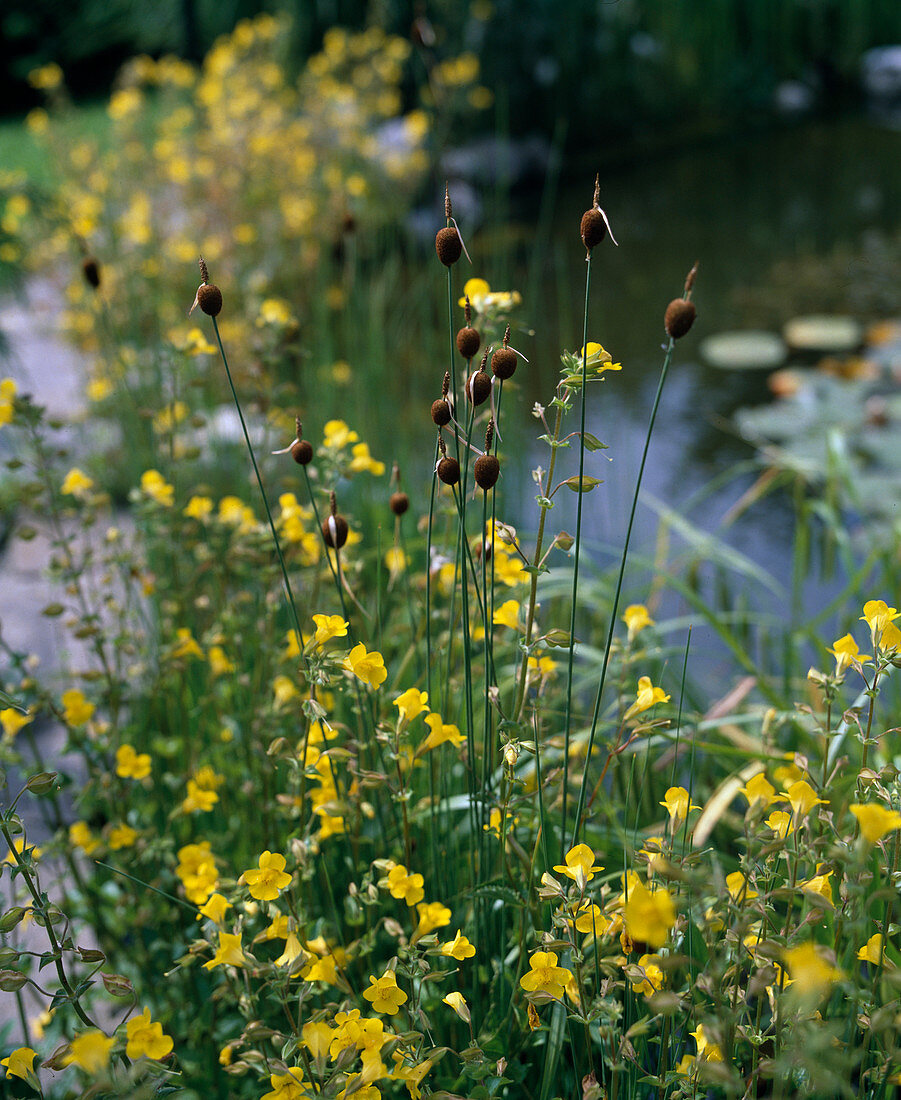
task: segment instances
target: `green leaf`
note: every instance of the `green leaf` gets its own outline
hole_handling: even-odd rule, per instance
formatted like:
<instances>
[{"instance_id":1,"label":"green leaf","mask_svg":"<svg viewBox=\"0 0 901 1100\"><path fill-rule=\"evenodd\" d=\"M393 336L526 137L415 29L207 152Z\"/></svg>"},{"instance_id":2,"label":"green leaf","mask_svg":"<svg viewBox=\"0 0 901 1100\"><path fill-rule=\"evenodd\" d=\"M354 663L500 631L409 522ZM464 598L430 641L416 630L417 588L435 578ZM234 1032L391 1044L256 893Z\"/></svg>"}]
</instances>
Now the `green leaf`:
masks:
<instances>
[{"instance_id":1,"label":"green leaf","mask_svg":"<svg viewBox=\"0 0 901 1100\"><path fill-rule=\"evenodd\" d=\"M582 439L585 447L590 451L595 451L599 449L608 449L608 446L599 440L591 433L585 431L582 435Z\"/></svg>"},{"instance_id":2,"label":"green leaf","mask_svg":"<svg viewBox=\"0 0 901 1100\"><path fill-rule=\"evenodd\" d=\"M28 714L27 708L15 700L0 688L0 704L7 707L11 707L19 711L23 714Z\"/></svg>"},{"instance_id":3,"label":"green leaf","mask_svg":"<svg viewBox=\"0 0 901 1100\"><path fill-rule=\"evenodd\" d=\"M565 486L575 493L588 493L604 482L602 480L586 475L581 478L575 475L559 483L561 486Z\"/></svg>"}]
</instances>

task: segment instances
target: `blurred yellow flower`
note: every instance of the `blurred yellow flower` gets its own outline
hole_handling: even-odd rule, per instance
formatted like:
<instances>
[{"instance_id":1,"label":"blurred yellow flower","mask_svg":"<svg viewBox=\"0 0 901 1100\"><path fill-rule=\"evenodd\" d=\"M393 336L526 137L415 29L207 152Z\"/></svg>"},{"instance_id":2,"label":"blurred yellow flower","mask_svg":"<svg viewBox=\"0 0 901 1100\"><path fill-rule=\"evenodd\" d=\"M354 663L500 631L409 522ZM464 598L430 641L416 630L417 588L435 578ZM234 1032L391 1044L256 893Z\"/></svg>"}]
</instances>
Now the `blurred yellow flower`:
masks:
<instances>
[{"instance_id":1,"label":"blurred yellow flower","mask_svg":"<svg viewBox=\"0 0 901 1100\"><path fill-rule=\"evenodd\" d=\"M23 1046L13 1050L8 1057L0 1061L0 1065L6 1068L8 1077L19 1077L40 1091L40 1086L34 1071L34 1061L37 1055L33 1048Z\"/></svg>"},{"instance_id":2,"label":"blurred yellow flower","mask_svg":"<svg viewBox=\"0 0 901 1100\"><path fill-rule=\"evenodd\" d=\"M652 892L639 880L632 882L624 908L624 918L626 934L634 941L644 943L656 948L662 947L666 942L670 930L676 923L675 907L668 891L662 888Z\"/></svg>"},{"instance_id":3,"label":"blurred yellow flower","mask_svg":"<svg viewBox=\"0 0 901 1100\"><path fill-rule=\"evenodd\" d=\"M172 1038L163 1033L162 1026L159 1022L152 1022L149 1008L145 1007L141 1014L129 1020L126 1026L127 1037L126 1056L133 1059L144 1057L159 1060L166 1057L172 1052L174 1044Z\"/></svg>"},{"instance_id":4,"label":"blurred yellow flower","mask_svg":"<svg viewBox=\"0 0 901 1100\"><path fill-rule=\"evenodd\" d=\"M894 964L888 957L885 951L884 936L880 933L876 933L857 951L857 959L877 966L881 964L885 969L894 968Z\"/></svg>"},{"instance_id":5,"label":"blurred yellow flower","mask_svg":"<svg viewBox=\"0 0 901 1100\"><path fill-rule=\"evenodd\" d=\"M498 625L505 626L513 630L519 630L519 615L520 605L518 601L510 599L506 601L499 606L495 608L493 619L494 625Z\"/></svg>"},{"instance_id":6,"label":"blurred yellow flower","mask_svg":"<svg viewBox=\"0 0 901 1100\"><path fill-rule=\"evenodd\" d=\"M631 643L640 631L650 625L654 625L654 621L650 616L648 610L645 605L638 604L629 605L625 610L622 619L626 623L628 632L628 641Z\"/></svg>"},{"instance_id":7,"label":"blurred yellow flower","mask_svg":"<svg viewBox=\"0 0 901 1100\"><path fill-rule=\"evenodd\" d=\"M108 843L110 850L114 851L133 846L138 836L137 831L126 823L121 823L110 828L108 839Z\"/></svg>"},{"instance_id":8,"label":"blurred yellow flower","mask_svg":"<svg viewBox=\"0 0 901 1100\"><path fill-rule=\"evenodd\" d=\"M88 701L79 689L70 689L63 693L61 699L64 710L63 717L65 722L71 726L80 726L86 724L91 718L96 710L94 704Z\"/></svg>"},{"instance_id":9,"label":"blurred yellow flower","mask_svg":"<svg viewBox=\"0 0 901 1100\"><path fill-rule=\"evenodd\" d=\"M775 789L769 782L764 773L760 772L749 780L745 787L741 787L740 791L745 797L749 804L748 811L765 809L775 800L776 794Z\"/></svg>"},{"instance_id":10,"label":"blurred yellow flower","mask_svg":"<svg viewBox=\"0 0 901 1100\"><path fill-rule=\"evenodd\" d=\"M66 475L61 487L60 492L64 495L73 495L81 500L93 487L94 483L93 479L86 475L79 468L72 468Z\"/></svg>"},{"instance_id":11,"label":"blurred yellow flower","mask_svg":"<svg viewBox=\"0 0 901 1100\"><path fill-rule=\"evenodd\" d=\"M780 793L780 797L786 799L791 804L793 816L796 820L807 815L816 805L828 805L828 801L818 798L815 791L807 781L802 779L791 783L786 790Z\"/></svg>"},{"instance_id":12,"label":"blurred yellow flower","mask_svg":"<svg viewBox=\"0 0 901 1100\"><path fill-rule=\"evenodd\" d=\"M867 804L853 804L849 807L851 812L857 819L861 834L865 841L871 845L876 843L884 836L891 832L901 829L901 814L876 803Z\"/></svg>"},{"instance_id":13,"label":"blurred yellow flower","mask_svg":"<svg viewBox=\"0 0 901 1100\"><path fill-rule=\"evenodd\" d=\"M116 751L116 773L119 777L140 780L150 775L151 769L151 756L146 753L137 753L133 746L129 744L123 744Z\"/></svg>"},{"instance_id":14,"label":"blurred yellow flower","mask_svg":"<svg viewBox=\"0 0 901 1100\"><path fill-rule=\"evenodd\" d=\"M818 999L827 993L835 982L844 976L842 971L830 963L822 950L811 941L783 951L783 959L790 972L793 992L803 997L810 996Z\"/></svg>"},{"instance_id":15,"label":"blurred yellow flower","mask_svg":"<svg viewBox=\"0 0 901 1100\"><path fill-rule=\"evenodd\" d=\"M29 72L28 81L33 88L44 91L52 91L60 87L63 81L63 71L57 63L51 62Z\"/></svg>"},{"instance_id":16,"label":"blurred yellow flower","mask_svg":"<svg viewBox=\"0 0 901 1100\"><path fill-rule=\"evenodd\" d=\"M14 403L17 390L17 386L13 379L9 378L0 379L0 426L10 423L12 420L14 412Z\"/></svg>"},{"instance_id":17,"label":"blurred yellow flower","mask_svg":"<svg viewBox=\"0 0 901 1100\"><path fill-rule=\"evenodd\" d=\"M9 707L0 711L0 723L5 737L11 739L25 726L34 720L34 714L22 714L18 709Z\"/></svg>"},{"instance_id":18,"label":"blurred yellow flower","mask_svg":"<svg viewBox=\"0 0 901 1100\"><path fill-rule=\"evenodd\" d=\"M70 1042L67 1054L62 1059L64 1065L74 1065L93 1076L97 1075L109 1065L110 1052L115 1040L96 1029L92 1029L79 1034Z\"/></svg>"},{"instance_id":19,"label":"blurred yellow flower","mask_svg":"<svg viewBox=\"0 0 901 1100\"><path fill-rule=\"evenodd\" d=\"M68 832L69 842L74 847L80 848L86 855L90 855L100 847L100 842L94 835L85 821L76 821L70 825Z\"/></svg>"},{"instance_id":20,"label":"blurred yellow flower","mask_svg":"<svg viewBox=\"0 0 901 1100\"><path fill-rule=\"evenodd\" d=\"M174 499L174 487L166 481L157 470L152 469L144 472L141 477L141 491L157 503L167 507L172 506Z\"/></svg>"}]
</instances>

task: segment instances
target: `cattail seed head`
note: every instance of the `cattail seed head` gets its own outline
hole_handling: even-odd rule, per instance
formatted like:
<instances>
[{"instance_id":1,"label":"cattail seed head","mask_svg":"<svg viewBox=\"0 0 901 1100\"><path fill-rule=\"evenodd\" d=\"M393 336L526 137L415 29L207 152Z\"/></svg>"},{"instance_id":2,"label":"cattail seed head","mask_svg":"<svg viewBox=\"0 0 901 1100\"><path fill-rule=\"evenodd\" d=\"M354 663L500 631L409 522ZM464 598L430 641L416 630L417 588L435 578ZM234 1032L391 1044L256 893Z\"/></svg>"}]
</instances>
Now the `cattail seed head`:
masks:
<instances>
[{"instance_id":1,"label":"cattail seed head","mask_svg":"<svg viewBox=\"0 0 901 1100\"><path fill-rule=\"evenodd\" d=\"M696 307L692 302L684 298L677 298L670 302L665 313L664 323L667 334L674 339L679 339L688 333L696 317Z\"/></svg>"},{"instance_id":2,"label":"cattail seed head","mask_svg":"<svg viewBox=\"0 0 901 1100\"><path fill-rule=\"evenodd\" d=\"M471 374L465 388L468 400L475 406L481 405L487 400L491 392L491 380L489 375L484 371L480 369Z\"/></svg>"},{"instance_id":3,"label":"cattail seed head","mask_svg":"<svg viewBox=\"0 0 901 1100\"><path fill-rule=\"evenodd\" d=\"M221 312L223 301L221 292L217 285L205 283L198 288L197 295L197 303L203 312L211 317L215 317Z\"/></svg>"},{"instance_id":4,"label":"cattail seed head","mask_svg":"<svg viewBox=\"0 0 901 1100\"><path fill-rule=\"evenodd\" d=\"M517 353L508 347L502 347L495 352L491 359L491 370L496 377L503 380L508 379L513 376L516 370L518 358Z\"/></svg>"},{"instance_id":5,"label":"cattail seed head","mask_svg":"<svg viewBox=\"0 0 901 1100\"><path fill-rule=\"evenodd\" d=\"M438 427L442 427L450 422L451 416L450 404L445 399L437 399L432 403L431 410L431 416L434 422Z\"/></svg>"},{"instance_id":6,"label":"cattail seed head","mask_svg":"<svg viewBox=\"0 0 901 1100\"><path fill-rule=\"evenodd\" d=\"M462 253L462 242L456 227L447 227L442 229L437 233L435 242L436 252L440 261L444 266L449 267L456 263Z\"/></svg>"},{"instance_id":7,"label":"cattail seed head","mask_svg":"<svg viewBox=\"0 0 901 1100\"><path fill-rule=\"evenodd\" d=\"M474 478L479 487L487 491L495 485L499 477L500 465L495 455L483 454L476 459L474 466Z\"/></svg>"},{"instance_id":8,"label":"cattail seed head","mask_svg":"<svg viewBox=\"0 0 901 1100\"><path fill-rule=\"evenodd\" d=\"M101 276L100 266L97 259L92 256L88 256L82 262L82 269L84 277L89 286L96 290L100 288Z\"/></svg>"},{"instance_id":9,"label":"cattail seed head","mask_svg":"<svg viewBox=\"0 0 901 1100\"><path fill-rule=\"evenodd\" d=\"M322 534L326 546L332 549L339 549L345 545L349 531L347 522L342 515L332 514L322 523Z\"/></svg>"},{"instance_id":10,"label":"cattail seed head","mask_svg":"<svg viewBox=\"0 0 901 1100\"><path fill-rule=\"evenodd\" d=\"M475 356L479 349L481 340L479 332L474 328L468 325L458 331L456 337L456 343L458 350L463 357L467 359L471 359Z\"/></svg>"},{"instance_id":11,"label":"cattail seed head","mask_svg":"<svg viewBox=\"0 0 901 1100\"><path fill-rule=\"evenodd\" d=\"M295 462L301 465L307 465L312 461L313 455L313 446L308 440L298 439L291 444L290 452Z\"/></svg>"},{"instance_id":12,"label":"cattail seed head","mask_svg":"<svg viewBox=\"0 0 901 1100\"><path fill-rule=\"evenodd\" d=\"M589 252L603 240L606 234L606 224L599 209L593 208L586 211L582 216L580 229L582 241Z\"/></svg>"},{"instance_id":13,"label":"cattail seed head","mask_svg":"<svg viewBox=\"0 0 901 1100\"><path fill-rule=\"evenodd\" d=\"M392 512L398 516L402 515L409 509L409 498L406 493L398 491L392 494L389 501L389 505Z\"/></svg>"},{"instance_id":14,"label":"cattail seed head","mask_svg":"<svg viewBox=\"0 0 901 1100\"><path fill-rule=\"evenodd\" d=\"M454 457L445 456L440 459L436 468L436 472L439 480L448 485L454 485L460 481L460 467L458 462Z\"/></svg>"}]
</instances>

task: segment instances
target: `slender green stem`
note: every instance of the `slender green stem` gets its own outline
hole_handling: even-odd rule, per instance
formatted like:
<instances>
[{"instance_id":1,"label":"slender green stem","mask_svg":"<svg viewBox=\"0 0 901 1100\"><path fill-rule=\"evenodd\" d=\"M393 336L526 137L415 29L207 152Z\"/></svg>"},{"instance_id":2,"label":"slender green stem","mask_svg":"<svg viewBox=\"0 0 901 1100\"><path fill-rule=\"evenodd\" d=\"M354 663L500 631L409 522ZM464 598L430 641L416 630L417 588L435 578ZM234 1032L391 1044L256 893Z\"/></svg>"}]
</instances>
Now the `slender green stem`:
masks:
<instances>
[{"instance_id":1,"label":"slender green stem","mask_svg":"<svg viewBox=\"0 0 901 1100\"><path fill-rule=\"evenodd\" d=\"M611 608L608 632L600 677L586 751L586 760L579 792L572 837L572 845L577 844L582 828L582 819L588 782L589 765L597 729L604 686L609 663L616 620L640 489L654 426L674 347L674 339L670 338L666 351L649 422L630 512L613 603Z\"/></svg>"},{"instance_id":2,"label":"slender green stem","mask_svg":"<svg viewBox=\"0 0 901 1100\"><path fill-rule=\"evenodd\" d=\"M566 835L571 726L572 722L572 695L574 664L576 618L577 611L583 500L582 484L584 475L586 415L587 403L587 340L592 251L588 250L586 265L585 298L584 302L581 383L579 468L579 482L580 490L577 496L577 509L571 603L564 727L564 745L561 810L561 845L565 844ZM565 853L561 849L561 860Z\"/></svg>"}]
</instances>

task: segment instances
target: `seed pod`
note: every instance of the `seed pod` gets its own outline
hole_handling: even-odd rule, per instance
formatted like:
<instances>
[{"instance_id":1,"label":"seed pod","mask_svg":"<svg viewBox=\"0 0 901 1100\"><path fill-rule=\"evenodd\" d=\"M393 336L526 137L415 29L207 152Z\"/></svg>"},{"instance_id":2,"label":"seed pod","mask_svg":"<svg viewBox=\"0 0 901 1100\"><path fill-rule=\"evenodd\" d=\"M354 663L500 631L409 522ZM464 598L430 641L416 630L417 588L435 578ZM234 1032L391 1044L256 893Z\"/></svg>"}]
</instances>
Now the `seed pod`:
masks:
<instances>
[{"instance_id":1,"label":"seed pod","mask_svg":"<svg viewBox=\"0 0 901 1100\"><path fill-rule=\"evenodd\" d=\"M517 366L518 358L517 353L508 347L502 347L495 352L491 359L491 368L494 375L498 378L504 380L511 378L515 372Z\"/></svg>"},{"instance_id":2,"label":"seed pod","mask_svg":"<svg viewBox=\"0 0 901 1100\"><path fill-rule=\"evenodd\" d=\"M476 459L474 466L474 477L476 482L482 489L487 491L495 485L499 477L500 467L498 459L493 455L483 454Z\"/></svg>"},{"instance_id":3,"label":"seed pod","mask_svg":"<svg viewBox=\"0 0 901 1100\"><path fill-rule=\"evenodd\" d=\"M82 263L82 269L85 280L93 289L98 289L101 282L101 274L98 260L94 256L89 256L84 259Z\"/></svg>"},{"instance_id":4,"label":"seed pod","mask_svg":"<svg viewBox=\"0 0 901 1100\"><path fill-rule=\"evenodd\" d=\"M292 444L290 448L290 452L295 462L301 465L306 465L310 463L313 457L313 448L311 443L307 440L297 439Z\"/></svg>"},{"instance_id":5,"label":"seed pod","mask_svg":"<svg viewBox=\"0 0 901 1100\"><path fill-rule=\"evenodd\" d=\"M479 349L480 343L480 335L476 329L470 326L462 327L457 333L456 338L456 345L461 355L467 359L471 359L475 356Z\"/></svg>"},{"instance_id":6,"label":"seed pod","mask_svg":"<svg viewBox=\"0 0 901 1100\"><path fill-rule=\"evenodd\" d=\"M431 416L434 422L437 426L441 427L449 423L451 418L451 412L449 404L445 399L437 399L432 403L431 410Z\"/></svg>"},{"instance_id":7,"label":"seed pod","mask_svg":"<svg viewBox=\"0 0 901 1100\"><path fill-rule=\"evenodd\" d=\"M197 295L197 303L204 313L212 317L216 316L221 312L223 301L221 292L217 285L204 283L198 288Z\"/></svg>"},{"instance_id":8,"label":"seed pod","mask_svg":"<svg viewBox=\"0 0 901 1100\"><path fill-rule=\"evenodd\" d=\"M603 240L606 234L606 223L599 209L593 208L586 211L582 216L580 229L583 242L586 248L590 251Z\"/></svg>"},{"instance_id":9,"label":"seed pod","mask_svg":"<svg viewBox=\"0 0 901 1100\"><path fill-rule=\"evenodd\" d=\"M436 470L438 478L445 484L450 485L456 484L460 479L460 469L458 461L454 458L445 456L438 462Z\"/></svg>"},{"instance_id":10,"label":"seed pod","mask_svg":"<svg viewBox=\"0 0 901 1100\"><path fill-rule=\"evenodd\" d=\"M453 227L447 227L442 229L437 233L435 243L436 251L439 259L444 266L449 267L456 263L462 253L462 243L457 229Z\"/></svg>"},{"instance_id":11,"label":"seed pod","mask_svg":"<svg viewBox=\"0 0 901 1100\"><path fill-rule=\"evenodd\" d=\"M409 498L407 494L402 492L395 492L390 496L389 504L391 511L398 516L402 515L409 509Z\"/></svg>"},{"instance_id":12,"label":"seed pod","mask_svg":"<svg viewBox=\"0 0 901 1100\"><path fill-rule=\"evenodd\" d=\"M346 520L341 515L331 515L322 523L322 534L326 546L333 549L339 549L344 546L347 540L349 528Z\"/></svg>"},{"instance_id":13,"label":"seed pod","mask_svg":"<svg viewBox=\"0 0 901 1100\"><path fill-rule=\"evenodd\" d=\"M665 313L664 323L667 334L674 339L678 339L688 333L696 317L696 308L692 301L681 298L677 298L670 302Z\"/></svg>"},{"instance_id":14,"label":"seed pod","mask_svg":"<svg viewBox=\"0 0 901 1100\"><path fill-rule=\"evenodd\" d=\"M468 400L475 406L481 405L487 400L491 392L491 380L489 375L484 371L480 369L472 373L465 387Z\"/></svg>"}]
</instances>

